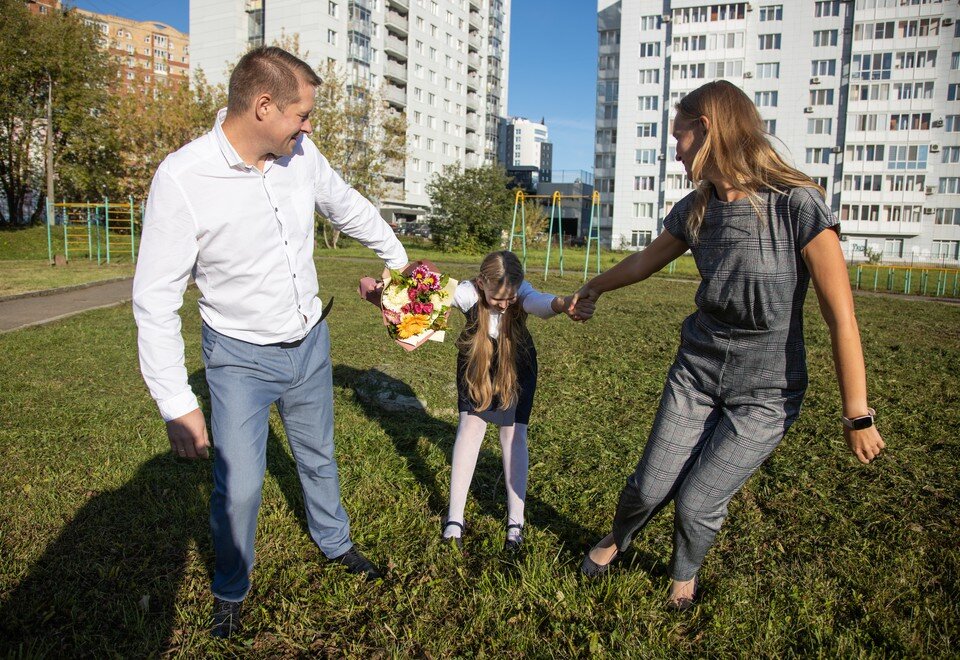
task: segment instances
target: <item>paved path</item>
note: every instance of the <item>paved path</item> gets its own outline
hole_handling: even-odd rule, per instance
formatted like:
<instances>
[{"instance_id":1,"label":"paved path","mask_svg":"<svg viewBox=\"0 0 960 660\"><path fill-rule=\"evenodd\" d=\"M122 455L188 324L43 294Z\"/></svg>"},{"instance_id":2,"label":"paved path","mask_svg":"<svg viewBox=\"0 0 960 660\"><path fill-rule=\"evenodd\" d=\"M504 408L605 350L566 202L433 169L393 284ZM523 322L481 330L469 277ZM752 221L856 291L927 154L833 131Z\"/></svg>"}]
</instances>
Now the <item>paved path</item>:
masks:
<instances>
[{"instance_id":1,"label":"paved path","mask_svg":"<svg viewBox=\"0 0 960 660\"><path fill-rule=\"evenodd\" d=\"M21 297L0 301L0 334L11 331L55 321L89 310L116 306L127 302L131 299L132 277L76 288L47 292L43 295Z\"/></svg>"}]
</instances>

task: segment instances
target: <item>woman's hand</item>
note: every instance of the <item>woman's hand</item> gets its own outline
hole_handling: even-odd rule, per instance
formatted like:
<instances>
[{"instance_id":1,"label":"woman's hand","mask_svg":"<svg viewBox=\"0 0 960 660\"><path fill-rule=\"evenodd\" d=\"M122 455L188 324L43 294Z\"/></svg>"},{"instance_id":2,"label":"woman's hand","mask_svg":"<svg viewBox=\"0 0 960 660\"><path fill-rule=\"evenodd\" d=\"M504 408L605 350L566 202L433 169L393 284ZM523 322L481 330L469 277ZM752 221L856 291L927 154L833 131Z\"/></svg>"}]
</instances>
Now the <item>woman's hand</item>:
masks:
<instances>
[{"instance_id":1,"label":"woman's hand","mask_svg":"<svg viewBox=\"0 0 960 660\"><path fill-rule=\"evenodd\" d=\"M851 450L861 463L868 464L879 455L885 444L875 425L861 430L855 430L844 427L844 434L846 442Z\"/></svg>"},{"instance_id":2,"label":"woman's hand","mask_svg":"<svg viewBox=\"0 0 960 660\"><path fill-rule=\"evenodd\" d=\"M600 292L591 286L591 282L587 282L572 296L567 297L568 304L565 311L573 320L585 321L590 319L593 315L596 307L596 303L600 296Z\"/></svg>"}]
</instances>

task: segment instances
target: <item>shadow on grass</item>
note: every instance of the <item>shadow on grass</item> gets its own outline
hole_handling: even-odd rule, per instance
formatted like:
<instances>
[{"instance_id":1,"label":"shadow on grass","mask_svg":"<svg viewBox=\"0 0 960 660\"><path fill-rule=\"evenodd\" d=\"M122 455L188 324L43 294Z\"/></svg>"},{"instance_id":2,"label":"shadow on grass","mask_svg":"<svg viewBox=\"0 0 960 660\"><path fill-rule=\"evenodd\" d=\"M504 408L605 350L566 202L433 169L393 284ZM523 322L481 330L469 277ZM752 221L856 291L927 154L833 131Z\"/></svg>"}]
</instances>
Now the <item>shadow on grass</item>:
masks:
<instances>
[{"instance_id":1,"label":"shadow on grass","mask_svg":"<svg viewBox=\"0 0 960 660\"><path fill-rule=\"evenodd\" d=\"M408 384L376 369L369 372L342 365L335 365L333 375L335 386L353 389L357 401L368 418L378 424L391 439L398 454L404 458L411 472L427 493L429 506L433 513L441 517L446 514L448 502L446 483L441 481L418 446L418 442L423 435L434 445L442 449L450 463L457 425L434 417L424 410L407 410L401 414L385 410L376 403L364 389L363 385L373 379L382 383L384 388L401 396L415 398L416 394ZM560 512L552 505L536 495L538 488L535 482L528 485L526 516L528 524L553 532L563 545L567 554L574 554L578 561L582 552L603 535L594 530L586 528L573 518ZM506 519L505 496L500 452L488 449L494 445L499 449L499 442L488 437L480 452L469 494L477 501L483 514L502 521ZM657 563L656 558L644 556L636 558L637 566L651 566Z\"/></svg>"}]
</instances>

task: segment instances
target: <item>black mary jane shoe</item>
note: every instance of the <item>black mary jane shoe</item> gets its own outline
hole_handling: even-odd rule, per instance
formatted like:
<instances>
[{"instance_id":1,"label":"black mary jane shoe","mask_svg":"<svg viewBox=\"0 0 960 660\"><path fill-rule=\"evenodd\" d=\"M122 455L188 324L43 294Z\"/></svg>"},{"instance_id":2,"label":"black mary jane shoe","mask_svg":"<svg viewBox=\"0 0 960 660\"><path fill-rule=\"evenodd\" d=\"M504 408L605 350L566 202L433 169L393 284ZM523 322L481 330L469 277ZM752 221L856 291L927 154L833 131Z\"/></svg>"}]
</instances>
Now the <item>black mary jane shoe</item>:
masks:
<instances>
[{"instance_id":1,"label":"black mary jane shoe","mask_svg":"<svg viewBox=\"0 0 960 660\"><path fill-rule=\"evenodd\" d=\"M456 546L459 550L463 551L463 542L462 535L465 530L463 523L455 521L446 521L443 525L442 530L442 540L446 543ZM458 527L461 531L461 536L443 536L443 534L448 526L453 526Z\"/></svg>"},{"instance_id":2,"label":"black mary jane shoe","mask_svg":"<svg viewBox=\"0 0 960 660\"><path fill-rule=\"evenodd\" d=\"M506 527L507 537L503 546L503 551L508 554L518 554L522 548L523 539L521 533L512 538L509 535L509 530L516 529L522 532L524 526L520 524L508 524Z\"/></svg>"}]
</instances>

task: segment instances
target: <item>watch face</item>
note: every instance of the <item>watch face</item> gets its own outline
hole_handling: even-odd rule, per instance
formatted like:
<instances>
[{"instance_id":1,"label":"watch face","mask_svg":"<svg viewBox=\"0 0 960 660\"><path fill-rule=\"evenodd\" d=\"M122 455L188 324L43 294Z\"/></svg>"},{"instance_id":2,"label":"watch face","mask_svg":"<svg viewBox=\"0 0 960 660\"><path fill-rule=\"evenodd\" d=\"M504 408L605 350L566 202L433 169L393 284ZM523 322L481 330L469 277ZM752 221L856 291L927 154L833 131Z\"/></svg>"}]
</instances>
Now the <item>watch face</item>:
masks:
<instances>
[{"instance_id":1,"label":"watch face","mask_svg":"<svg viewBox=\"0 0 960 660\"><path fill-rule=\"evenodd\" d=\"M873 420L871 416L866 416L851 420L853 430L860 430L871 427L873 424Z\"/></svg>"}]
</instances>

